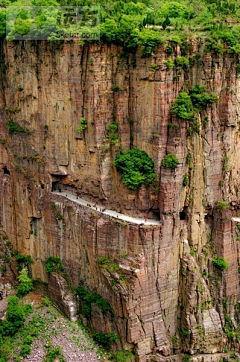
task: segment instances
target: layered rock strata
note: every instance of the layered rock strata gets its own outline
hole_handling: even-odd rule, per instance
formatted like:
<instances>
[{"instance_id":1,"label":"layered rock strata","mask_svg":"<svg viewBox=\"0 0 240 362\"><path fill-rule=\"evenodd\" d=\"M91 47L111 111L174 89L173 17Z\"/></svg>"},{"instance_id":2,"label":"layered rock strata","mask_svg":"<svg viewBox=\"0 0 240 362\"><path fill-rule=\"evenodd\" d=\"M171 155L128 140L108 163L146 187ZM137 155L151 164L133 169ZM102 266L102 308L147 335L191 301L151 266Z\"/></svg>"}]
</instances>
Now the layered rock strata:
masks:
<instances>
[{"instance_id":1,"label":"layered rock strata","mask_svg":"<svg viewBox=\"0 0 240 362\"><path fill-rule=\"evenodd\" d=\"M134 55L115 45L97 44L79 46L77 41L57 45L46 42L10 42L1 44L1 59L0 186L1 197L0 214L2 225L14 247L23 254L30 254L34 260L32 267L33 277L48 281L44 266L47 258L52 255L61 259L70 282L75 288L81 281L89 292L97 292L110 303L114 315L104 316L107 328L103 331L119 334L121 347L133 350L140 362L151 359L172 361L181 360L182 352L199 355L195 360L219 361L224 348L237 348L238 344L235 334L230 339L227 335L226 318L237 328L238 322L239 278L238 274L239 248L237 222L231 219L239 216L239 187L240 151L239 132L240 96L235 57L231 55L218 56L204 52L204 44L196 41L190 44L189 52L190 66L186 71L167 69L165 61L168 57L163 46L155 50L149 58L142 58L140 50ZM157 182L155 186L134 191L124 187L113 163L116 154L127 150L132 146L145 150L154 161ZM172 117L171 108L180 91L196 84L203 84L218 95L218 101L198 115L200 131L189 135L187 122ZM150 226L127 223L90 210L51 192L58 188L79 192L87 200L128 215L159 220L159 225ZM178 156L179 164L175 170L164 168L161 163L166 154L173 152ZM212 265L212 258L217 255L224 258L231 264L227 271L219 271ZM117 141L113 145L107 127L114 122L118 123ZM222 199L230 203L227 212L217 208L217 203ZM81 118L87 119L87 127L82 133L77 131ZM9 132L9 120L23 129ZM110 268L98 262L103 257L109 257ZM181 55L181 49L176 45L171 59ZM184 174L189 178L188 186L183 186ZM94 328L99 328L93 315ZM49 284L54 284L53 276Z\"/></svg>"}]
</instances>

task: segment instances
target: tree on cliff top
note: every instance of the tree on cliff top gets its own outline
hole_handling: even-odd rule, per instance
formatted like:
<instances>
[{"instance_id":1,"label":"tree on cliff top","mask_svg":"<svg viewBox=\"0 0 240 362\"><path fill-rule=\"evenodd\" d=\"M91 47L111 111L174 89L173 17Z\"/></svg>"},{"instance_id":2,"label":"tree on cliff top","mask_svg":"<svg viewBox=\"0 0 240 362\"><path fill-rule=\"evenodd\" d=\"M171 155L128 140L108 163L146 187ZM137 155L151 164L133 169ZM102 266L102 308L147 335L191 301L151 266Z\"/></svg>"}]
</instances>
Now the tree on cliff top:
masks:
<instances>
[{"instance_id":1,"label":"tree on cliff top","mask_svg":"<svg viewBox=\"0 0 240 362\"><path fill-rule=\"evenodd\" d=\"M21 0L15 1L1 0L1 5L16 9L22 6L42 6L41 15L37 15L33 20L30 16L32 35L38 36L47 35L48 39L54 39L58 37L62 39L70 34L80 35L84 32L92 35L96 29L99 34L99 26L88 25L88 7L99 5L99 14L101 39L105 41L120 44L127 48L136 49L138 45L143 48L143 55L150 55L154 47L166 41L171 41L172 37L177 35L182 43L193 35L196 39L196 35L200 37L204 36L208 43L207 51L222 52L230 52L239 53L239 46L240 30L239 26L240 12L240 3L235 0L183 0L179 1L159 0L141 0L137 1L125 0L108 0L63 0L59 1L51 0ZM86 9L86 13L81 20L73 24L67 24L62 18L62 10L58 11L56 6L78 6ZM17 30L13 25L7 26L10 30L10 37L16 35L16 29L20 35L26 33L29 26L29 21L20 17L17 22ZM5 36L5 9L0 9L0 36ZM146 44L146 39L150 39L152 44Z\"/></svg>"}]
</instances>

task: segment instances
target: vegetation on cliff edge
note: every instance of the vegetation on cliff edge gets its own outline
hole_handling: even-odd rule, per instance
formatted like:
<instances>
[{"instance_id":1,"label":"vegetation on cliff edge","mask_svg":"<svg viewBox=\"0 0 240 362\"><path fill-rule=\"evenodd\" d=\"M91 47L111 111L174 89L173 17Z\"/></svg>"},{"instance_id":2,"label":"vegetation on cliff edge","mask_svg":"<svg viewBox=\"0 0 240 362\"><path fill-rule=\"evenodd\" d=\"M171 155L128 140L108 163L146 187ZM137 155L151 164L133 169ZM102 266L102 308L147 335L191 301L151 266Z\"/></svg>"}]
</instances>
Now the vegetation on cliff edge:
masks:
<instances>
[{"instance_id":1,"label":"vegetation on cliff edge","mask_svg":"<svg viewBox=\"0 0 240 362\"><path fill-rule=\"evenodd\" d=\"M240 34L239 20L240 16L240 3L234 0L180 0L176 1L162 0L131 0L121 1L111 0L107 2L103 0L62 0L58 2L54 0L22 0L16 1L2 0L0 5L12 7L14 12L17 6L46 6L36 13L33 19L25 8L18 12L14 24L10 26L10 38L18 33L21 37L27 34L30 28L33 35L40 36L44 35L53 40L61 39L70 34L82 35L86 30L91 35L100 30L101 39L109 43L120 44L129 49L134 49L138 46L143 47L143 55L149 55L155 46L167 41L166 51L170 54L174 45L180 44L182 55L187 51L188 45L185 38L197 37L206 38L206 51L213 51L217 53L230 52L240 54L240 46L239 42ZM91 26L79 21L74 24L67 24L62 20L60 12L54 6L100 6L100 25L91 22ZM0 35L5 36L5 9L0 10ZM86 18L90 15L86 13Z\"/></svg>"}]
</instances>

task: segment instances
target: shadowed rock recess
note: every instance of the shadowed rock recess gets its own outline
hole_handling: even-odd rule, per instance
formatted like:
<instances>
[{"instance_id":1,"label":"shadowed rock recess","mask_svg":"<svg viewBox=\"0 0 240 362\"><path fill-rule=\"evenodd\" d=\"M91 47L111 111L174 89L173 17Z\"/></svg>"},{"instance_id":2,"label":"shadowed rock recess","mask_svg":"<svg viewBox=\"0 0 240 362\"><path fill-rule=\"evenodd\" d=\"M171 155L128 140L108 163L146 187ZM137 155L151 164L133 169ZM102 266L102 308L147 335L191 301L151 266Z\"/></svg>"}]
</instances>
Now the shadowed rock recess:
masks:
<instances>
[{"instance_id":1,"label":"shadowed rock recess","mask_svg":"<svg viewBox=\"0 0 240 362\"><path fill-rule=\"evenodd\" d=\"M88 323L98 331L119 334L117 347L134 351L137 361L182 361L191 357L193 361L221 361L226 350L238 352L239 304L240 293L238 267L240 255L238 220L240 216L240 79L237 75L237 59L233 54L216 55L204 52L204 43L192 41L186 56L191 63L185 70L167 69L165 61L168 57L163 46L155 49L151 56L143 58L140 50L134 55L115 45L95 44L80 46L78 42L65 42L58 45L47 42L16 42L1 42L0 145L0 215L2 226L14 248L24 255L30 254L34 261L31 267L32 277L49 283L50 296L69 316L75 318L73 300L75 293L59 292L60 285L76 287L80 284L90 293L99 293L110 305L112 310L104 311L93 303L88 314ZM120 176L113 163L117 154L128 151L132 146L144 151L152 158L157 179L155 184L135 191L123 186ZM197 127L171 113L171 109L181 90L188 92L193 85L206 85L206 92L214 92L219 99L195 115ZM76 202L64 196L64 191L105 209L132 217L133 221L127 221ZM46 259L51 256L61 259L65 272L64 276L48 275L45 270ZM180 162L174 170L161 163L167 153L174 153ZM221 257L229 263L229 268L223 271L215 262ZM181 56L180 48L176 44L171 59ZM108 128L112 123L116 124L114 141ZM78 130L82 119L86 120L83 129ZM143 223L134 223L134 217L142 219ZM70 302L55 299L64 299L66 294ZM13 129L12 124L22 127ZM156 220L151 224L143 221ZM69 303L71 311L66 312Z\"/></svg>"}]
</instances>

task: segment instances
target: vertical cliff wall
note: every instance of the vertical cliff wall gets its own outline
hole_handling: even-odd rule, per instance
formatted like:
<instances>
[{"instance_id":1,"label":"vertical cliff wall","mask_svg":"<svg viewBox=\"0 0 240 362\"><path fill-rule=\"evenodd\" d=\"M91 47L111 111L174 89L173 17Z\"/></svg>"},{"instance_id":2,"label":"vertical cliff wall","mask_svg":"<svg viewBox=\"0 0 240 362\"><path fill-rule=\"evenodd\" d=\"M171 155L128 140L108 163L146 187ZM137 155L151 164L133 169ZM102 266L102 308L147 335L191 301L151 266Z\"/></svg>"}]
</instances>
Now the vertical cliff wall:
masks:
<instances>
[{"instance_id":1,"label":"vertical cliff wall","mask_svg":"<svg viewBox=\"0 0 240 362\"><path fill-rule=\"evenodd\" d=\"M120 47L101 44L79 46L77 41L57 45L46 42L10 42L1 44L1 84L0 161L1 223L14 247L22 253L31 255L35 261L32 267L33 277L48 281L44 266L47 258L53 256L61 258L69 279L75 288L81 281L89 291L96 291L111 304L113 315L105 316L105 324L96 320L97 311L92 311L92 324L104 332L111 331L120 335L121 347L134 350L140 361L153 360L159 361L165 356L171 360L180 360L181 351L198 355L215 353L216 362L225 348L237 348L238 302L240 292L238 271L239 253L237 218L240 214L239 203L240 135L239 131L240 97L235 57L231 55L218 56L204 52L204 43L192 42L187 55L191 65L185 70L174 67L168 70L165 61L169 56L173 61L182 53L177 45L171 57L166 54L163 45L148 58L142 58L140 52L129 54ZM131 191L123 185L113 163L116 154L133 146L146 151L154 161L157 184L148 188L143 187L138 191ZM189 132L187 122L172 117L171 108L181 89L187 90L195 84L203 84L218 95L218 101L199 114L199 132ZM52 192L56 188L67 189L74 193L78 188L83 198L128 215L159 219L159 225L149 226L123 222L86 208ZM172 152L178 156L179 164L175 170L164 168L161 163L165 155ZM212 259L217 255L224 258L231 264L228 270L220 271L213 266ZM107 128L114 122L118 123L116 142L112 142ZM119 268L104 267L98 261L107 256ZM81 117L87 119L87 128L82 132L77 132ZM224 211L216 206L220 200L228 201L229 207ZM9 120L22 128L10 130ZM188 179L188 185L183 186L184 174Z\"/></svg>"}]
</instances>

